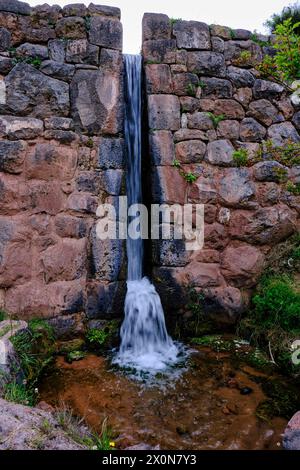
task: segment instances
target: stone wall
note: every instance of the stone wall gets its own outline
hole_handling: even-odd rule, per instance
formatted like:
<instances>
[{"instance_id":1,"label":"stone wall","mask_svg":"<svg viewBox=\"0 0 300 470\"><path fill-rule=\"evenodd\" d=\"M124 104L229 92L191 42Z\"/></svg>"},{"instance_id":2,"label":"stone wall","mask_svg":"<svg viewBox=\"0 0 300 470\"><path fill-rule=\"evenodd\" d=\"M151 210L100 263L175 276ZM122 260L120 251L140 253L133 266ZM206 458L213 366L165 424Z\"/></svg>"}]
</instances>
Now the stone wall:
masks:
<instances>
[{"instance_id":1,"label":"stone wall","mask_svg":"<svg viewBox=\"0 0 300 470\"><path fill-rule=\"evenodd\" d=\"M88 8L82 4L62 7L45 5L32 8L27 4L13 0L0 0L0 253L0 306L10 313L24 319L31 317L61 317L66 328L76 325L86 312L88 318L105 317L121 314L122 304L125 254L121 242L102 242L95 237L96 209L101 202L115 202L117 196L124 192L123 146L122 28L119 8L89 4Z\"/></svg>"},{"instance_id":2,"label":"stone wall","mask_svg":"<svg viewBox=\"0 0 300 470\"><path fill-rule=\"evenodd\" d=\"M242 148L247 149L250 163L263 140L272 139L275 144L284 146L288 139L299 143L300 113L293 106L283 86L261 78L252 65L266 54L273 54L272 38L258 36L254 38L251 32L192 21L175 21L162 14L145 14L143 21L143 52L148 110L149 144L152 169L152 196L155 203L205 203L205 248L197 252L187 252L183 241L164 241L153 244L153 277L162 296L165 309L173 314L188 298L184 295L191 286L204 294L206 311L222 322L233 322L247 306L251 292L263 270L271 247L288 237L299 228L300 198L291 194L280 181L283 174L292 182L300 182L300 166L287 168L275 161L265 160L242 167L236 167L233 157L233 150ZM196 181L190 185L173 165L174 158L179 161L183 170L196 176ZM221 122L215 124L207 113L226 116Z\"/></svg>"}]
</instances>

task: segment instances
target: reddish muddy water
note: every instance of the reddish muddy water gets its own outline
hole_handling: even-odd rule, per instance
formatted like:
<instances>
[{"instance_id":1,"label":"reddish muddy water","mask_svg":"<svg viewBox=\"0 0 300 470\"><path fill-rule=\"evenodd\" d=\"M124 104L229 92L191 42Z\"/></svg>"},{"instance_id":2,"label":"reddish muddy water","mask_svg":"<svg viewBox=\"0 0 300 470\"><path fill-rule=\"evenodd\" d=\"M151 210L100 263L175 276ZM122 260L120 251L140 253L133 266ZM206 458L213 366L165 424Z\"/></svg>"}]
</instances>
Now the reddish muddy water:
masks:
<instances>
[{"instance_id":1,"label":"reddish muddy water","mask_svg":"<svg viewBox=\"0 0 300 470\"><path fill-rule=\"evenodd\" d=\"M270 378L267 374L260 372L245 364L234 365L230 353L216 353L207 348L197 347L190 357L187 369L183 370L180 378L173 381L169 379L164 386L150 386L133 380L121 373L112 370L108 359L91 354L79 361L68 364L62 356L57 357L55 366L43 380L40 386L41 399L56 407L62 401L72 408L74 414L83 418L95 430L99 432L105 417L113 431L116 447L121 449L141 443L153 446L159 445L160 449L192 449L281 449L282 434L288 420L277 416L268 421L259 419L255 414L258 404L267 398L260 384L261 379L266 380ZM161 382L161 376L156 382Z\"/></svg>"}]
</instances>

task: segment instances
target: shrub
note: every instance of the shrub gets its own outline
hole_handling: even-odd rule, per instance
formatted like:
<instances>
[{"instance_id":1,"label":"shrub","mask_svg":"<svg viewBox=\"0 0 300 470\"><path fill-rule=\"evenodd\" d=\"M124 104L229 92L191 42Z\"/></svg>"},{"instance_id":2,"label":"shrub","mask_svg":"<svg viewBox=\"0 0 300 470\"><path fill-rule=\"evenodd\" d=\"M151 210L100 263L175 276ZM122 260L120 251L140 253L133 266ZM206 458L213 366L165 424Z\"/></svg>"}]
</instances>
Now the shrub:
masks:
<instances>
[{"instance_id":1,"label":"shrub","mask_svg":"<svg viewBox=\"0 0 300 470\"><path fill-rule=\"evenodd\" d=\"M290 140L286 141L284 146L276 146L271 140L267 140L261 144L259 149L256 153L255 158L256 161L260 161L263 159L274 160L288 167L300 164L300 143L297 143Z\"/></svg>"},{"instance_id":2,"label":"shrub","mask_svg":"<svg viewBox=\"0 0 300 470\"><path fill-rule=\"evenodd\" d=\"M268 28L271 34L275 30L277 26L283 24L286 20L290 19L292 26L300 22L300 5L298 1L295 4L284 7L281 13L276 14L276 13L272 15L270 19L266 21L264 25ZM297 26L294 30L296 34L300 35L300 26Z\"/></svg>"},{"instance_id":3,"label":"shrub","mask_svg":"<svg viewBox=\"0 0 300 470\"><path fill-rule=\"evenodd\" d=\"M246 149L240 148L242 149L235 150L232 155L235 166L239 167L243 166L247 166L248 162L248 152Z\"/></svg>"}]
</instances>

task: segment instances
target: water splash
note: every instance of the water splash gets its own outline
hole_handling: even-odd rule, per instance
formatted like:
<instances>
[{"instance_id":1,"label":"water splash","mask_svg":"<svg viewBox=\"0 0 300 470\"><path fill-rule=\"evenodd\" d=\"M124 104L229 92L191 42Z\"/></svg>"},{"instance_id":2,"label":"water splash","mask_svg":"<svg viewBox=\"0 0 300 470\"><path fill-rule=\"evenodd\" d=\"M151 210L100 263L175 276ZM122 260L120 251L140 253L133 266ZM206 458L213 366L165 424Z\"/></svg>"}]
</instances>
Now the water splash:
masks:
<instances>
[{"instance_id":1,"label":"water splash","mask_svg":"<svg viewBox=\"0 0 300 470\"><path fill-rule=\"evenodd\" d=\"M125 301L125 318L121 328L121 346L114 362L123 367L130 367L140 371L144 371L156 373L167 369L179 360L180 350L174 343L167 332L163 310L159 296L154 286L146 277L142 277L143 267L143 242L141 237L135 240L128 237L127 242L128 271L127 278L127 293ZM141 173L141 71L142 63L141 56L131 55L124 55L125 67L125 136L127 160L127 188L128 206L142 201Z\"/></svg>"}]
</instances>

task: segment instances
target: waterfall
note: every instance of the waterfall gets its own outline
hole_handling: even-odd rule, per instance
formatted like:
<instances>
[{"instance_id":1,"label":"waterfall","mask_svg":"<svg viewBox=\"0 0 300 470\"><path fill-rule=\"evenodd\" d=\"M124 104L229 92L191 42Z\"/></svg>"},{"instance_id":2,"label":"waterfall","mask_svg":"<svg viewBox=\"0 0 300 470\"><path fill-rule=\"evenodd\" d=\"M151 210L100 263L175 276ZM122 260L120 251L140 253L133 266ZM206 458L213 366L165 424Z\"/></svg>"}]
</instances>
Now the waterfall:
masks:
<instances>
[{"instance_id":1,"label":"waterfall","mask_svg":"<svg viewBox=\"0 0 300 470\"><path fill-rule=\"evenodd\" d=\"M162 305L158 294L148 278L143 277L143 241L141 237L134 239L127 237L127 246L128 269L127 276L127 293L125 301L125 317L121 329L121 345L116 360L119 365L133 367L138 370L149 371L147 372L163 370L176 361L179 350L167 333ZM124 55L125 69L125 135L127 162L127 178L126 182L127 188L128 206L142 202L141 159L141 76L142 60L140 55Z\"/></svg>"}]
</instances>

